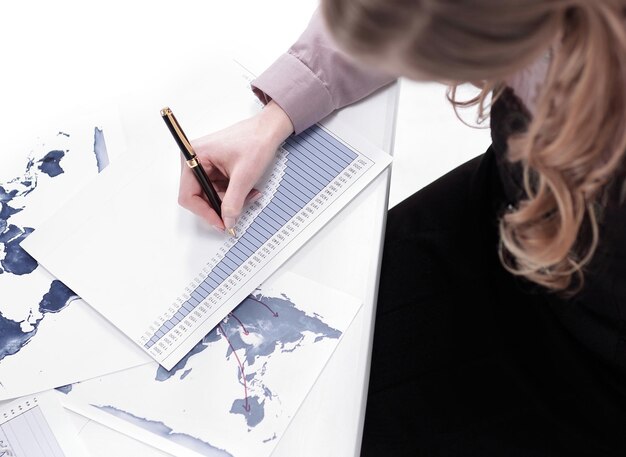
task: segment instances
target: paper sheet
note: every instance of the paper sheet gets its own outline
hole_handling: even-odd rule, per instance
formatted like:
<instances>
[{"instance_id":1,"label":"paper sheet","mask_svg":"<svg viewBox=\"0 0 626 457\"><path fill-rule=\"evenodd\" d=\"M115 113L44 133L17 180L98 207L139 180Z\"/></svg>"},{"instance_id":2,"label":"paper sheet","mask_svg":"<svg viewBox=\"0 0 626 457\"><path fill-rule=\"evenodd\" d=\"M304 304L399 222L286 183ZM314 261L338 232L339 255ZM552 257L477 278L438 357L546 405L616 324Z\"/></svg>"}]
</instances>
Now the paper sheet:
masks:
<instances>
[{"instance_id":1,"label":"paper sheet","mask_svg":"<svg viewBox=\"0 0 626 457\"><path fill-rule=\"evenodd\" d=\"M13 398L145 363L146 356L129 344L119 331L80 300L75 293L51 275L21 248L21 242L46 219L77 192L115 157L124 148L124 138L116 109L109 108L82 114L75 119L56 119L57 126L33 126L33 134L19 145L0 141L0 264L0 399Z\"/></svg>"},{"instance_id":2,"label":"paper sheet","mask_svg":"<svg viewBox=\"0 0 626 457\"><path fill-rule=\"evenodd\" d=\"M361 304L354 298L293 274L287 273L268 280L211 332L172 370L168 372L155 363L74 385L62 399L67 408L179 457L204 456L269 456L273 450L359 309Z\"/></svg>"},{"instance_id":3,"label":"paper sheet","mask_svg":"<svg viewBox=\"0 0 626 457\"><path fill-rule=\"evenodd\" d=\"M136 138L137 151L112 165L25 242L26 249L53 273L57 275L139 346L165 367L171 369L212 329L260 283L301 247L391 162L388 156L351 132L341 131L342 140L328 130L316 127L286 142L261 186L264 196L246 209L238 224L239 238L233 239L213 231L177 205L180 154L172 146L172 139L155 111L141 115L147 125L136 128L148 139L145 146ZM242 80L246 72L222 69L219 78L221 91L198 95L197 106L227 106L230 114L238 113L239 118L259 109ZM214 113L205 120L206 131L212 131L225 120ZM150 143L151 161L135 159L145 156ZM177 112L178 119L184 126L183 116Z\"/></svg>"},{"instance_id":4,"label":"paper sheet","mask_svg":"<svg viewBox=\"0 0 626 457\"><path fill-rule=\"evenodd\" d=\"M88 457L86 451L81 442L77 439L76 432L69 420L56 394L50 390L35 396L30 396L4 403L0 403L0 457Z\"/></svg>"}]
</instances>

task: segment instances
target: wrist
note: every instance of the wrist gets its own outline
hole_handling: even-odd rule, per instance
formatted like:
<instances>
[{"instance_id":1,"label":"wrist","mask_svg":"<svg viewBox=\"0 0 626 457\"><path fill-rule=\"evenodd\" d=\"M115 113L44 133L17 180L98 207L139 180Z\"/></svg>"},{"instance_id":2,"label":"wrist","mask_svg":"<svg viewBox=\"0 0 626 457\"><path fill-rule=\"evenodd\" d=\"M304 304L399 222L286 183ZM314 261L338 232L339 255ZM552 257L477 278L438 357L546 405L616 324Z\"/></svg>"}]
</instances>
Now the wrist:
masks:
<instances>
[{"instance_id":1,"label":"wrist","mask_svg":"<svg viewBox=\"0 0 626 457\"><path fill-rule=\"evenodd\" d=\"M284 142L284 140L292 134L294 130L291 120L284 110L276 103L273 100L268 103L258 115L259 125L267 141L272 145L277 147Z\"/></svg>"}]
</instances>

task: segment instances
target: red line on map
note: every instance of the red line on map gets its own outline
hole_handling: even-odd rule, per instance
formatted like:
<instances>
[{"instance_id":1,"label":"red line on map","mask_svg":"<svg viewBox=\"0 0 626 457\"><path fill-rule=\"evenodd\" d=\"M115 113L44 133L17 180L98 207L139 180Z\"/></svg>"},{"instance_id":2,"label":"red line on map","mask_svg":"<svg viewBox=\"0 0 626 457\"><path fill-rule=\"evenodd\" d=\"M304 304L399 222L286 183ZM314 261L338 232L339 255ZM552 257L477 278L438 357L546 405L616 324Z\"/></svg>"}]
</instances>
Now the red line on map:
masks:
<instances>
[{"instance_id":1,"label":"red line on map","mask_svg":"<svg viewBox=\"0 0 626 457\"><path fill-rule=\"evenodd\" d=\"M249 331L247 330L242 322L233 312L229 313L229 316L233 317L239 324L241 327L245 335L249 335Z\"/></svg>"},{"instance_id":2,"label":"red line on map","mask_svg":"<svg viewBox=\"0 0 626 457\"><path fill-rule=\"evenodd\" d=\"M252 296L251 294L248 298L266 307L273 315L273 317L278 317L278 313L273 311L268 305Z\"/></svg>"},{"instance_id":3,"label":"red line on map","mask_svg":"<svg viewBox=\"0 0 626 457\"><path fill-rule=\"evenodd\" d=\"M240 369L243 382L244 389L245 403L243 407L246 412L250 412L250 406L248 400L247 383L243 364L239 358L233 346L228 337L222 328L221 324L218 324L218 328L228 343L236 359Z\"/></svg>"}]
</instances>

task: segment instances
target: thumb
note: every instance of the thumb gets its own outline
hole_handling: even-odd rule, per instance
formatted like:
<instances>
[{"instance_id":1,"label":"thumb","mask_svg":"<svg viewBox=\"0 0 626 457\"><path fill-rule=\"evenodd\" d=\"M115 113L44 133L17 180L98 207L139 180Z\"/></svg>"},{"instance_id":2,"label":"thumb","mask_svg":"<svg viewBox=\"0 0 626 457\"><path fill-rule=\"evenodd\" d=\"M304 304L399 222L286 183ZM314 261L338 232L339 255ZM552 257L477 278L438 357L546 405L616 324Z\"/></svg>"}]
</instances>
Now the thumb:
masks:
<instances>
[{"instance_id":1,"label":"thumb","mask_svg":"<svg viewBox=\"0 0 626 457\"><path fill-rule=\"evenodd\" d=\"M252 188L253 183L241 176L236 172L231 175L222 203L221 208L222 218L227 232L231 230L235 225L244 205L247 196Z\"/></svg>"}]
</instances>

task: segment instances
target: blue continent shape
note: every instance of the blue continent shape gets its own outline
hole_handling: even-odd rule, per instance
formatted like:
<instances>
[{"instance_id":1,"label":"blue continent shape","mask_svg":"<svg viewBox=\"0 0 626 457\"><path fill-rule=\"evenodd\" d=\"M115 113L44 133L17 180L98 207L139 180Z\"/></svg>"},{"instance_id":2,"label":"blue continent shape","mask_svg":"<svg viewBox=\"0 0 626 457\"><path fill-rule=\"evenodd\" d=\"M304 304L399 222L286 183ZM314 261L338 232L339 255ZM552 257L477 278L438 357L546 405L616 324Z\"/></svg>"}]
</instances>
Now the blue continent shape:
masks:
<instances>
[{"instance_id":1,"label":"blue continent shape","mask_svg":"<svg viewBox=\"0 0 626 457\"><path fill-rule=\"evenodd\" d=\"M315 342L328 338L336 339L341 336L341 332L325 324L318 315L310 316L297 308L288 297L278 298L264 297L260 296L247 298L225 319L225 323L222 327L226 333L234 350L245 349L247 364L253 364L256 357L272 355L278 345L282 351L286 344L298 342L304 338L303 331L309 331L317 335ZM166 381L185 368L189 359L205 350L209 344L219 340L221 336L216 327L203 338L198 344L169 371L161 366L157 369L155 380L160 381ZM263 343L255 347L243 342L240 334L242 324L247 332L258 333L263 336ZM228 346L226 357L231 355L232 349ZM284 349L289 352L294 349ZM235 319L233 315L238 318L239 322Z\"/></svg>"},{"instance_id":2,"label":"blue continent shape","mask_svg":"<svg viewBox=\"0 0 626 457\"><path fill-rule=\"evenodd\" d=\"M20 351L32 338L36 333L38 328L46 313L55 313L60 311L64 308L72 301L78 298L78 296L58 280L54 280L51 284L49 291L43 297L39 304L39 310L42 314L41 318L33 322L28 322L33 329L25 333L21 326L22 322L17 322L5 317L0 313L0 361L7 356L13 355Z\"/></svg>"},{"instance_id":3,"label":"blue continent shape","mask_svg":"<svg viewBox=\"0 0 626 457\"><path fill-rule=\"evenodd\" d=\"M304 333L309 332L317 335L316 342L326 338L337 339L342 335L340 331L329 326L321 320L319 316L311 316L296 307L288 297L265 297L260 296L250 297L243 301L232 313L238 320L232 317L228 318L227 325L222 326L227 335L234 350L244 349L247 364L252 365L258 357L270 356L277 350L290 352L296 349L304 338ZM255 333L262 336L259 343L251 344L244 341L242 337L241 324L250 333ZM284 347L296 343L296 347L289 349ZM227 351L227 358L232 352L230 346Z\"/></svg>"},{"instance_id":4,"label":"blue continent shape","mask_svg":"<svg viewBox=\"0 0 626 457\"><path fill-rule=\"evenodd\" d=\"M51 177L55 177L65 172L64 171L60 164L61 159L65 156L66 151L58 150L52 150L46 154L43 158L38 161L39 165L39 170Z\"/></svg>"},{"instance_id":5,"label":"blue continent shape","mask_svg":"<svg viewBox=\"0 0 626 457\"><path fill-rule=\"evenodd\" d=\"M172 370L168 371L160 366L157 370L155 380L163 382L175 376L179 371L184 370L179 379L183 380L191 370L186 368L189 359L204 351L212 343L226 337L228 343L225 356L229 358L235 351L243 350L245 355L243 365L252 366L259 357L270 357L278 350L282 352L290 352L297 350L307 331L315 335L314 344L327 338L337 339L341 336L341 332L324 323L320 315L310 316L298 308L287 296L275 297L265 297L259 294L246 299L217 327L204 337ZM275 396L269 388L263 385L263 399L256 396L234 399L230 412L243 415L249 428L258 425L264 418L264 405L266 400L271 400ZM238 367L237 372L240 383L250 383L263 374L256 371L247 372ZM252 333L258 334L261 338L254 338L255 343L246 343L241 336Z\"/></svg>"},{"instance_id":6,"label":"blue continent shape","mask_svg":"<svg viewBox=\"0 0 626 457\"><path fill-rule=\"evenodd\" d=\"M59 280L53 280L47 293L43 297L39 304L39 311L44 314L47 313L57 313L63 309L72 301L79 298L77 294L75 293Z\"/></svg>"},{"instance_id":7,"label":"blue continent shape","mask_svg":"<svg viewBox=\"0 0 626 457\"><path fill-rule=\"evenodd\" d=\"M163 382L169 379L179 371L184 369L190 358L204 351L208 346L208 344L219 339L219 337L215 329L207 335L169 371L162 366L159 366L154 380ZM188 375L191 370L190 369L183 373L185 378ZM180 379L184 379L183 374Z\"/></svg>"},{"instance_id":8,"label":"blue continent shape","mask_svg":"<svg viewBox=\"0 0 626 457\"><path fill-rule=\"evenodd\" d=\"M307 331L316 335L314 344L326 338L337 339L341 336L341 332L325 324L318 315L311 316L299 309L287 296L277 297L266 297L259 295L249 297L236 308L228 319L227 325L221 326L230 343L226 353L227 357L242 348L245 352L245 362L248 366L253 365L258 357L270 357L278 350L282 352L291 352L297 350ZM261 402L256 396L234 400L230 413L243 415L249 427L254 427L263 420L265 399L271 400L273 396L271 390L264 386L264 398ZM263 337L255 339L255 344L246 343L241 337L247 333L256 333ZM263 374L256 372L246 374L246 382L250 382ZM238 370L240 382L244 383L242 370ZM294 347L286 348L287 344Z\"/></svg>"},{"instance_id":9,"label":"blue continent shape","mask_svg":"<svg viewBox=\"0 0 626 457\"><path fill-rule=\"evenodd\" d=\"M35 163L40 164L36 168L42 173L52 178L64 173L60 163L68 151L56 150L48 151L40 160L28 159L24 174L0 185L0 274L27 275L33 272L38 266L37 261L21 248L21 242L35 229L31 227L21 227L10 222L11 217L23 210L24 206L19 207L16 200L23 200L36 189L39 175L35 168ZM42 317L32 323L29 317L22 321L13 321L0 313L0 361L5 357L16 354L35 336L39 325L46 313L57 313L78 297L74 292L58 280L53 280L48 291L37 304ZM102 129L94 128L94 152L98 172L109 163ZM22 326L27 320L29 331L23 331ZM69 137L67 133L60 132L57 134Z\"/></svg>"},{"instance_id":10,"label":"blue continent shape","mask_svg":"<svg viewBox=\"0 0 626 457\"><path fill-rule=\"evenodd\" d=\"M91 405L114 416L122 419L154 434L160 436L205 456L210 457L234 457L230 453L225 450L216 447L192 435L176 432L164 423L137 416L129 412L107 405L102 406L98 405Z\"/></svg>"},{"instance_id":11,"label":"blue continent shape","mask_svg":"<svg viewBox=\"0 0 626 457\"><path fill-rule=\"evenodd\" d=\"M14 321L5 317L0 312L0 360L7 356L13 355L23 348L36 332L36 328L28 332L23 331L19 322Z\"/></svg>"},{"instance_id":12,"label":"blue continent shape","mask_svg":"<svg viewBox=\"0 0 626 457\"><path fill-rule=\"evenodd\" d=\"M249 397L247 403L245 399L235 399L231 408L230 413L244 415L248 427L254 427L260 423L264 418L264 401L260 401L259 396L252 396L254 397Z\"/></svg>"},{"instance_id":13,"label":"blue continent shape","mask_svg":"<svg viewBox=\"0 0 626 457\"><path fill-rule=\"evenodd\" d=\"M23 275L32 273L37 268L38 264L35 259L26 252L19 244L35 229L28 227L21 228L14 225L8 225L4 233L0 235L0 242L6 239L3 244L5 253L4 258L0 260L0 264L5 271L17 275Z\"/></svg>"}]
</instances>

